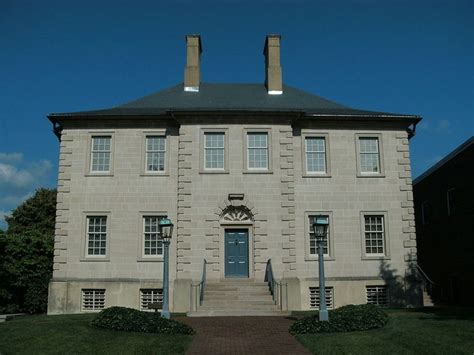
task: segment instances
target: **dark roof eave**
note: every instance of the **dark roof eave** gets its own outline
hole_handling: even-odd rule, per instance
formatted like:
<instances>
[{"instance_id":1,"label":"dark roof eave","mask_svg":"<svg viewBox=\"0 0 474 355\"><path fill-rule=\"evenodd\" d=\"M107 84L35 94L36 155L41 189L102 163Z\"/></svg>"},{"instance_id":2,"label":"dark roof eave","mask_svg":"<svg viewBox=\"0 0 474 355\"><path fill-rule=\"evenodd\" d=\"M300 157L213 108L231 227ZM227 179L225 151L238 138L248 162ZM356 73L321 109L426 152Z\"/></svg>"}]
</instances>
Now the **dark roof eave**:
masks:
<instances>
[{"instance_id":1,"label":"dark roof eave","mask_svg":"<svg viewBox=\"0 0 474 355\"><path fill-rule=\"evenodd\" d=\"M417 115L386 114L382 113L371 113L349 114L337 114L315 113L306 113L305 118L315 117L324 118L337 118L343 120L355 120L360 121L366 120L381 119L387 121L392 120L390 121L403 122L410 124L415 124L419 123L422 119L422 117Z\"/></svg>"},{"instance_id":2,"label":"dark roof eave","mask_svg":"<svg viewBox=\"0 0 474 355\"><path fill-rule=\"evenodd\" d=\"M190 113L202 115L209 114L253 114L286 115L291 114L297 116L302 119L321 118L333 119L335 118L348 121L353 120L359 121L368 120L382 119L386 121L393 120L400 122L405 122L411 124L418 123L422 118L416 115L406 115L379 113L375 112L347 113L336 113L322 112L324 113L309 112L302 110L274 109L276 110L248 109L243 110L237 109L179 109L180 110L171 109L158 111L144 112L135 111L131 110L127 113L121 112L116 112L108 110L100 111L90 111L70 113L52 113L47 116L50 121L54 123L66 119L90 118L113 119L148 118L160 116L164 118L171 118L175 115L186 115Z\"/></svg>"}]
</instances>

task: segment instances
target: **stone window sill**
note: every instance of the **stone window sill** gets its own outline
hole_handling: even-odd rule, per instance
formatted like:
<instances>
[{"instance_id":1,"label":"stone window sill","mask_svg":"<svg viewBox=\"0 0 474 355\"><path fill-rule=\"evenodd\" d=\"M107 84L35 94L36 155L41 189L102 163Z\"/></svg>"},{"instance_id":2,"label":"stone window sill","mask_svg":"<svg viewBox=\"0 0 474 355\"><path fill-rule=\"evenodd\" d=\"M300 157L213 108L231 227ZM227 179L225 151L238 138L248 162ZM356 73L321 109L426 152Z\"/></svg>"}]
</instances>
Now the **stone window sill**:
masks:
<instances>
[{"instance_id":1,"label":"stone window sill","mask_svg":"<svg viewBox=\"0 0 474 355\"><path fill-rule=\"evenodd\" d=\"M145 258L137 258L137 262L158 262L162 263L164 261L163 257L159 256L161 257Z\"/></svg>"},{"instance_id":2,"label":"stone window sill","mask_svg":"<svg viewBox=\"0 0 474 355\"><path fill-rule=\"evenodd\" d=\"M143 172L138 176L145 177L169 177L169 173L163 172L155 173L147 172Z\"/></svg>"},{"instance_id":3,"label":"stone window sill","mask_svg":"<svg viewBox=\"0 0 474 355\"><path fill-rule=\"evenodd\" d=\"M110 262L110 258L108 257L101 258L97 257L97 258L88 257L84 257L80 259L80 262Z\"/></svg>"},{"instance_id":4,"label":"stone window sill","mask_svg":"<svg viewBox=\"0 0 474 355\"><path fill-rule=\"evenodd\" d=\"M112 177L115 175L112 173L87 173L89 174L85 174L84 176L89 177Z\"/></svg>"},{"instance_id":5,"label":"stone window sill","mask_svg":"<svg viewBox=\"0 0 474 355\"><path fill-rule=\"evenodd\" d=\"M386 177L385 174L381 173L382 174L369 174L357 173L357 177L360 178L384 178Z\"/></svg>"}]
</instances>

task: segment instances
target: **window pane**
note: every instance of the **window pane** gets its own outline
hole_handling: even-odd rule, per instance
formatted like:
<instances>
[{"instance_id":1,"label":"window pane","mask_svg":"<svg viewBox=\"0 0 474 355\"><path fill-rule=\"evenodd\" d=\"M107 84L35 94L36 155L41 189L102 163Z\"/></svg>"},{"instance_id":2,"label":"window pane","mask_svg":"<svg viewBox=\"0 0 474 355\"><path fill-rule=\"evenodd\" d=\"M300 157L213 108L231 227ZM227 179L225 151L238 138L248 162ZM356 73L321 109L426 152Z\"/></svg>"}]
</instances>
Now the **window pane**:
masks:
<instances>
[{"instance_id":1,"label":"window pane","mask_svg":"<svg viewBox=\"0 0 474 355\"><path fill-rule=\"evenodd\" d=\"M248 148L267 148L267 134L265 133L248 133Z\"/></svg>"},{"instance_id":2,"label":"window pane","mask_svg":"<svg viewBox=\"0 0 474 355\"><path fill-rule=\"evenodd\" d=\"M359 138L360 169L362 173L376 173L380 172L380 158L379 149L378 138Z\"/></svg>"},{"instance_id":3,"label":"window pane","mask_svg":"<svg viewBox=\"0 0 474 355\"><path fill-rule=\"evenodd\" d=\"M247 133L247 145L248 169L268 169L268 133Z\"/></svg>"},{"instance_id":4,"label":"window pane","mask_svg":"<svg viewBox=\"0 0 474 355\"><path fill-rule=\"evenodd\" d=\"M378 153L378 139L376 138L361 138L359 139L360 143L360 153Z\"/></svg>"},{"instance_id":5,"label":"window pane","mask_svg":"<svg viewBox=\"0 0 474 355\"><path fill-rule=\"evenodd\" d=\"M313 223L316 216L312 215L310 216L309 217L309 235L310 251L310 255L318 255L317 245L316 240L313 229ZM330 235L330 229L328 225L328 227L326 236L324 239L325 244L323 246L323 253L325 256L329 256L330 246L329 247ZM330 224L329 220L329 216L327 215L323 215L323 216Z\"/></svg>"},{"instance_id":6,"label":"window pane","mask_svg":"<svg viewBox=\"0 0 474 355\"><path fill-rule=\"evenodd\" d=\"M205 133L205 147L208 148L224 148L224 133Z\"/></svg>"},{"instance_id":7,"label":"window pane","mask_svg":"<svg viewBox=\"0 0 474 355\"><path fill-rule=\"evenodd\" d=\"M110 155L111 141L111 137L106 136L102 137L97 136L92 138L91 163L91 171L96 172L108 172L110 169Z\"/></svg>"},{"instance_id":8,"label":"window pane","mask_svg":"<svg viewBox=\"0 0 474 355\"><path fill-rule=\"evenodd\" d=\"M146 136L146 171L156 172L165 170L165 164L166 144L165 137L159 136Z\"/></svg>"},{"instance_id":9,"label":"window pane","mask_svg":"<svg viewBox=\"0 0 474 355\"><path fill-rule=\"evenodd\" d=\"M384 216L368 216L364 216L365 222L364 220L365 232L365 238L366 254L371 254L382 255L385 253L384 246Z\"/></svg>"},{"instance_id":10,"label":"window pane","mask_svg":"<svg viewBox=\"0 0 474 355\"><path fill-rule=\"evenodd\" d=\"M325 152L325 138L317 138L309 137L307 138L306 139L306 148L307 152Z\"/></svg>"},{"instance_id":11,"label":"window pane","mask_svg":"<svg viewBox=\"0 0 474 355\"><path fill-rule=\"evenodd\" d=\"M93 217L87 217L87 221L88 225L87 230L88 230L87 237L87 255L99 255L106 256L106 225L107 217L103 216Z\"/></svg>"},{"instance_id":12,"label":"window pane","mask_svg":"<svg viewBox=\"0 0 474 355\"><path fill-rule=\"evenodd\" d=\"M361 154L361 172L378 172L379 170L379 155L377 154Z\"/></svg>"},{"instance_id":13,"label":"window pane","mask_svg":"<svg viewBox=\"0 0 474 355\"><path fill-rule=\"evenodd\" d=\"M224 169L225 165L225 157L224 159L225 151L225 133L205 133L205 146L204 165L206 169Z\"/></svg>"},{"instance_id":14,"label":"window pane","mask_svg":"<svg viewBox=\"0 0 474 355\"><path fill-rule=\"evenodd\" d=\"M143 218L144 232L143 238L144 242L143 248L144 246L143 253L146 256L155 256L163 254L163 250L162 241L159 235L159 220L167 217L163 216L147 216Z\"/></svg>"}]
</instances>

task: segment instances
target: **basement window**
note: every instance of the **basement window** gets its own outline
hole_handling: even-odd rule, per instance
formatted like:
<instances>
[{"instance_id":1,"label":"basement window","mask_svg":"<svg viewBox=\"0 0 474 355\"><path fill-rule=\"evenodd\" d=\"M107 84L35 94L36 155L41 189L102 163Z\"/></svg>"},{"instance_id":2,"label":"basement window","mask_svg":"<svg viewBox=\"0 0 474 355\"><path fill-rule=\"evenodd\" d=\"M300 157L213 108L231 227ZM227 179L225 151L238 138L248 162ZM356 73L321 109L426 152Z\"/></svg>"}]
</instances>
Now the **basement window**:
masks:
<instances>
[{"instance_id":1,"label":"basement window","mask_svg":"<svg viewBox=\"0 0 474 355\"><path fill-rule=\"evenodd\" d=\"M371 304L379 306L386 307L388 306L388 290L387 286L383 285L381 286L366 286L367 300L367 304Z\"/></svg>"},{"instance_id":2,"label":"basement window","mask_svg":"<svg viewBox=\"0 0 474 355\"><path fill-rule=\"evenodd\" d=\"M97 311L101 310L105 308L105 289L82 289L82 311Z\"/></svg>"},{"instance_id":3,"label":"basement window","mask_svg":"<svg viewBox=\"0 0 474 355\"><path fill-rule=\"evenodd\" d=\"M149 306L148 305L152 303L162 303L163 301L163 290L161 289L140 289L140 309L143 311L153 311L147 307Z\"/></svg>"},{"instance_id":4,"label":"basement window","mask_svg":"<svg viewBox=\"0 0 474 355\"><path fill-rule=\"evenodd\" d=\"M310 309L319 309L320 303L319 291L319 287L309 287L310 305ZM326 287L325 289L325 293L326 303L327 309L333 309L334 307L334 294L333 287Z\"/></svg>"}]
</instances>

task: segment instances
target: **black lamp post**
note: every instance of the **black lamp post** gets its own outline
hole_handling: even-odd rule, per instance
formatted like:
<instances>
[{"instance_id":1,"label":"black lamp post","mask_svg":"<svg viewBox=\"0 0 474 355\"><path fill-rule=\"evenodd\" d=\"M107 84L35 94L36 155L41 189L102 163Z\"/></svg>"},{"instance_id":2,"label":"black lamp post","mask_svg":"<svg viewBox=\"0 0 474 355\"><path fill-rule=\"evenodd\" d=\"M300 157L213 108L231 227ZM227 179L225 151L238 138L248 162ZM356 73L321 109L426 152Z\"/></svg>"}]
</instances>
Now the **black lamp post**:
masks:
<instances>
[{"instance_id":1,"label":"black lamp post","mask_svg":"<svg viewBox=\"0 0 474 355\"><path fill-rule=\"evenodd\" d=\"M328 314L326 302L325 291L324 258L324 247L327 241L327 234L329 222L327 216L318 215L314 218L313 225L313 229L317 244L319 264L319 299L320 303L319 308L319 321L328 321Z\"/></svg>"},{"instance_id":2,"label":"black lamp post","mask_svg":"<svg viewBox=\"0 0 474 355\"><path fill-rule=\"evenodd\" d=\"M163 302L161 315L165 318L170 319L169 305L169 246L171 241L173 229L173 224L170 219L165 218L159 221L159 233L162 240L164 252L163 280Z\"/></svg>"}]
</instances>

